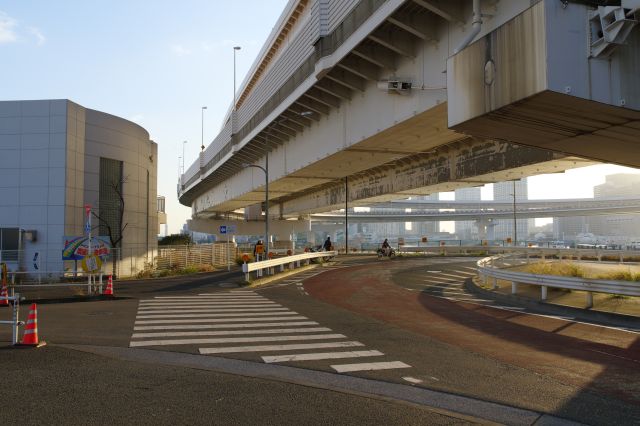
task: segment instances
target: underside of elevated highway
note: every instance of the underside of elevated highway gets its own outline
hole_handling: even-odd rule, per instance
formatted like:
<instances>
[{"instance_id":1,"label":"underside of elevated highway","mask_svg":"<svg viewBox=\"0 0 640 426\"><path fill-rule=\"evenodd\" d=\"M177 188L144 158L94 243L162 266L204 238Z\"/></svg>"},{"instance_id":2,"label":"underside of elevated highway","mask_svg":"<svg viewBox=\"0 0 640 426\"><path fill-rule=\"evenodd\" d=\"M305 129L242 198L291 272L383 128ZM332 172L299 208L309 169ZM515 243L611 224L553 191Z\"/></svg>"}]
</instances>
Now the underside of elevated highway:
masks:
<instances>
[{"instance_id":1,"label":"underside of elevated highway","mask_svg":"<svg viewBox=\"0 0 640 426\"><path fill-rule=\"evenodd\" d=\"M640 31L637 24L638 10L621 8L628 30L623 41L598 52L587 33L601 10L578 2L533 1L455 1L400 0L347 2L291 0L244 81L222 131L181 178L179 193L180 203L192 207L192 229L205 231L206 223L231 217L263 222L268 197L270 219L299 219L309 214L446 191L548 173L555 173L604 161L640 167L640 78ZM298 64L286 75L283 64Z\"/></svg>"}]
</instances>

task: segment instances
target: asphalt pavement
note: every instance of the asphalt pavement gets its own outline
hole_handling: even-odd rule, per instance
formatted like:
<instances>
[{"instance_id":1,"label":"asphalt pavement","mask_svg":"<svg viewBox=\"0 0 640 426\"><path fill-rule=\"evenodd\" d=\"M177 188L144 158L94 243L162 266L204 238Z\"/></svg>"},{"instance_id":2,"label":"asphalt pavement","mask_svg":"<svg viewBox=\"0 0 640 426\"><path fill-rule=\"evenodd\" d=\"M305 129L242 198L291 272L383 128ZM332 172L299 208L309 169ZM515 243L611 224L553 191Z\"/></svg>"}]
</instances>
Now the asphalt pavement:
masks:
<instances>
[{"instance_id":1,"label":"asphalt pavement","mask_svg":"<svg viewBox=\"0 0 640 426\"><path fill-rule=\"evenodd\" d=\"M635 385L611 386L622 369L637 366L637 334L574 323L565 326L545 321L567 321L522 313L517 306L492 305L466 289L465 282L474 276L474 259L397 259L392 261L358 257L293 275L258 288L242 288L242 275L237 271L116 283L116 299L63 303L81 297L49 297L51 303L38 304L40 337L50 343L45 348L20 350L7 348L8 328L0 328L0 365L7 365L7 387L12 395L32 394L40 409L31 419L38 424L44 419L64 419L65 424L181 423L196 424L447 424L491 421L508 424L551 424L574 421L589 424L635 424L640 417ZM598 368L607 386L594 386L592 380L579 380L580 368ZM557 349L560 344L576 345L573 351L598 350L607 354L589 358ZM535 345L527 345L512 336L516 332L540 341ZM11 397L10 413L20 414L19 396ZM562 335L563 341L550 341L548 334ZM525 364L522 352L532 351L527 360ZM544 362L557 363L552 369Z\"/></svg>"}]
</instances>

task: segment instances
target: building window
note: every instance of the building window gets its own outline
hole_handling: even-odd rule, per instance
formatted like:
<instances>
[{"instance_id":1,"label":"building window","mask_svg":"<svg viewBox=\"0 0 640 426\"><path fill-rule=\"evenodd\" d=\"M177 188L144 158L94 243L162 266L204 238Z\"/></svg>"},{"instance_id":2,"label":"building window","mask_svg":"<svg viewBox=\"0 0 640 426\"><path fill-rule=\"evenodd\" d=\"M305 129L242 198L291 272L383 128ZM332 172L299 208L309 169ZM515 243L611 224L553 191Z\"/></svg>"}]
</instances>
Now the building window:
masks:
<instances>
[{"instance_id":1,"label":"building window","mask_svg":"<svg viewBox=\"0 0 640 426\"><path fill-rule=\"evenodd\" d=\"M100 158L99 208L100 216L99 235L104 236L110 236L113 241L119 241L122 228L122 224L124 209L124 205L121 197L123 196L123 162L116 160L104 158ZM117 245L121 247L121 241Z\"/></svg>"},{"instance_id":2,"label":"building window","mask_svg":"<svg viewBox=\"0 0 640 426\"><path fill-rule=\"evenodd\" d=\"M0 259L3 261L18 261L18 252L20 249L20 228L0 228Z\"/></svg>"}]
</instances>

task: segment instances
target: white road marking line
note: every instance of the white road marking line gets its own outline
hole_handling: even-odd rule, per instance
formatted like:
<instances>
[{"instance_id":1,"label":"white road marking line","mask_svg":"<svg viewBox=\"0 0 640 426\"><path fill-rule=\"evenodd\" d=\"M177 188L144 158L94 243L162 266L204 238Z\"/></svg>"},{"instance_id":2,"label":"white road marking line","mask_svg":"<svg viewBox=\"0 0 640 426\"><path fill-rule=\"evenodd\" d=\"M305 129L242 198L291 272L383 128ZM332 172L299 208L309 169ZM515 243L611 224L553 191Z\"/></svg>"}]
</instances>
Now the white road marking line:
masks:
<instances>
[{"instance_id":1,"label":"white road marking line","mask_svg":"<svg viewBox=\"0 0 640 426\"><path fill-rule=\"evenodd\" d=\"M462 274L467 277L470 277L476 275L475 273L466 271L454 270L453 272L455 273Z\"/></svg>"},{"instance_id":2,"label":"white road marking line","mask_svg":"<svg viewBox=\"0 0 640 426\"><path fill-rule=\"evenodd\" d=\"M172 304L168 305L156 304L147 304L139 307L140 309L144 308L148 309L152 308L157 309L165 307L178 307L182 308L195 307L228 308L239 308L262 307L281 307L282 305L274 303L268 304Z\"/></svg>"},{"instance_id":3,"label":"white road marking line","mask_svg":"<svg viewBox=\"0 0 640 426\"><path fill-rule=\"evenodd\" d=\"M200 348L199 350L200 354L233 353L248 352L286 351L291 350L321 349L328 348L359 347L364 346L362 343L355 341L347 341L345 342L322 343L308 344L297 344L275 345L253 346L226 347L218 348Z\"/></svg>"},{"instance_id":4,"label":"white road marking line","mask_svg":"<svg viewBox=\"0 0 640 426\"><path fill-rule=\"evenodd\" d=\"M141 338L164 337L198 336L213 336L236 335L269 334L303 333L326 332L332 331L331 329L324 327L313 327L311 328L290 328L274 329L246 330L242 329L238 330L212 331L173 332L140 333L135 333L132 335L132 339Z\"/></svg>"},{"instance_id":5,"label":"white road marking line","mask_svg":"<svg viewBox=\"0 0 640 426\"><path fill-rule=\"evenodd\" d=\"M292 319L299 320L306 320L309 318L302 316L295 316L272 317L253 317L249 318L245 317L239 318L220 318L196 319L178 320L174 319L168 320L150 320L136 321L134 325L155 324L169 324L192 323L205 323L228 322L236 322L259 321L288 320Z\"/></svg>"},{"instance_id":6,"label":"white road marking line","mask_svg":"<svg viewBox=\"0 0 640 426\"><path fill-rule=\"evenodd\" d=\"M261 316L271 316L294 315L300 315L296 312L292 311L279 311L275 312L261 312L239 313L221 313L199 314L182 314L172 314L165 316L171 318L178 318L183 317L187 318L191 317L195 318L202 317L241 317L254 316L252 317ZM144 317L149 318L160 318L165 315L144 315L144 313L138 312L137 317L138 318Z\"/></svg>"},{"instance_id":7,"label":"white road marking line","mask_svg":"<svg viewBox=\"0 0 640 426\"><path fill-rule=\"evenodd\" d=\"M477 267L469 267L463 266L460 268L471 270L475 272L477 272Z\"/></svg>"},{"instance_id":8,"label":"white road marking line","mask_svg":"<svg viewBox=\"0 0 640 426\"><path fill-rule=\"evenodd\" d=\"M498 305L494 305L490 307L512 311L517 311L524 310L527 308L519 307L504 306Z\"/></svg>"},{"instance_id":9,"label":"white road marking line","mask_svg":"<svg viewBox=\"0 0 640 426\"><path fill-rule=\"evenodd\" d=\"M460 285L460 282L455 280L447 279L431 278L427 278L429 279L424 279L421 281L434 283L438 284L455 285Z\"/></svg>"},{"instance_id":10,"label":"white road marking line","mask_svg":"<svg viewBox=\"0 0 640 426\"><path fill-rule=\"evenodd\" d=\"M451 290L447 289L438 289L440 290L434 289L424 288L423 291L427 293L445 293L453 295L453 294L466 295L467 295L467 293L460 291Z\"/></svg>"},{"instance_id":11,"label":"white road marking line","mask_svg":"<svg viewBox=\"0 0 640 426\"><path fill-rule=\"evenodd\" d=\"M447 283L435 282L430 284L425 284L422 286L433 287L438 287L442 288L451 287L455 287L459 288L462 286L458 283L459 284L453 283Z\"/></svg>"},{"instance_id":12,"label":"white road marking line","mask_svg":"<svg viewBox=\"0 0 640 426\"><path fill-rule=\"evenodd\" d=\"M390 362L364 363L333 365L330 366L339 373L359 371L367 371L388 369L405 368L411 368L411 366L400 361L394 361Z\"/></svg>"},{"instance_id":13,"label":"white road marking line","mask_svg":"<svg viewBox=\"0 0 640 426\"><path fill-rule=\"evenodd\" d=\"M334 339L342 339L347 337L342 334L322 334L320 335L308 335L286 336L247 337L235 338L222 338L200 339L183 339L161 340L140 341L130 342L129 347L152 346L179 345L204 344L215 344L238 343L265 342L290 341L315 340Z\"/></svg>"},{"instance_id":14,"label":"white road marking line","mask_svg":"<svg viewBox=\"0 0 640 426\"><path fill-rule=\"evenodd\" d=\"M241 303L245 303L265 301L269 301L269 299L262 297L258 297L226 298L199 297L193 297L195 298L165 299L146 299L140 300L140 302L149 303L153 302L156 303L178 303L201 302L211 302L213 303L218 302Z\"/></svg>"},{"instance_id":15,"label":"white road marking line","mask_svg":"<svg viewBox=\"0 0 640 426\"><path fill-rule=\"evenodd\" d=\"M173 304L193 304L198 303L221 304L236 304L240 303L247 304L249 303L254 304L261 304L276 303L268 299L248 300L243 299L239 300L217 300L205 298L198 298L196 299L180 299L170 300L166 299L158 300L154 299L150 300L140 300L140 304L162 304L166 305Z\"/></svg>"},{"instance_id":16,"label":"white road marking line","mask_svg":"<svg viewBox=\"0 0 640 426\"><path fill-rule=\"evenodd\" d=\"M282 322L252 323L246 323L212 324L205 324L173 325L147 326L140 326L134 327L134 331L161 330L182 330L205 329L218 329L241 328L266 327L304 326L309 325L319 325L319 323L314 321L284 321Z\"/></svg>"},{"instance_id":17,"label":"white road marking line","mask_svg":"<svg viewBox=\"0 0 640 426\"><path fill-rule=\"evenodd\" d=\"M186 313L180 314L167 314L145 315L140 315L140 312L136 317L136 319L150 319L173 318L198 318L221 317L239 316L256 315L262 315L262 313L250 312L243 313L238 313L234 315L230 314L213 313L197 314L190 314ZM273 315L292 315L298 313L286 310L288 311L269 312L268 314Z\"/></svg>"},{"instance_id":18,"label":"white road marking line","mask_svg":"<svg viewBox=\"0 0 640 426\"><path fill-rule=\"evenodd\" d=\"M444 273L442 273L439 275L447 277L445 276L447 276L460 279L466 279L470 277L468 276L459 275Z\"/></svg>"},{"instance_id":19,"label":"white road marking line","mask_svg":"<svg viewBox=\"0 0 640 426\"><path fill-rule=\"evenodd\" d=\"M443 271L437 270L428 270L425 272L430 273L440 273Z\"/></svg>"},{"instance_id":20,"label":"white road marking line","mask_svg":"<svg viewBox=\"0 0 640 426\"><path fill-rule=\"evenodd\" d=\"M318 360L333 359L350 358L361 357L380 356L385 355L381 352L376 350L370 350L366 351L357 351L335 352L314 353L302 354L295 354L271 356L262 356L263 361L266 363L274 363L296 361Z\"/></svg>"},{"instance_id":21,"label":"white road marking line","mask_svg":"<svg viewBox=\"0 0 640 426\"><path fill-rule=\"evenodd\" d=\"M187 308L176 310L138 310L138 314L158 314L181 313L210 313L233 312L262 312L283 311L287 311L290 309L282 307L278 308L270 308L244 308L222 309L215 309Z\"/></svg>"},{"instance_id":22,"label":"white road marking line","mask_svg":"<svg viewBox=\"0 0 640 426\"><path fill-rule=\"evenodd\" d=\"M195 299L199 300L204 299L222 299L220 300L229 299L260 299L265 297L257 295L246 296L232 295L225 296L209 295L186 295L184 296L156 296L152 299L148 300L167 300L167 299L171 300L180 299L184 300Z\"/></svg>"},{"instance_id":23,"label":"white road marking line","mask_svg":"<svg viewBox=\"0 0 640 426\"><path fill-rule=\"evenodd\" d=\"M404 377L402 377L402 379L409 382L414 384L418 384L423 382L423 380L422 380L408 376Z\"/></svg>"}]
</instances>

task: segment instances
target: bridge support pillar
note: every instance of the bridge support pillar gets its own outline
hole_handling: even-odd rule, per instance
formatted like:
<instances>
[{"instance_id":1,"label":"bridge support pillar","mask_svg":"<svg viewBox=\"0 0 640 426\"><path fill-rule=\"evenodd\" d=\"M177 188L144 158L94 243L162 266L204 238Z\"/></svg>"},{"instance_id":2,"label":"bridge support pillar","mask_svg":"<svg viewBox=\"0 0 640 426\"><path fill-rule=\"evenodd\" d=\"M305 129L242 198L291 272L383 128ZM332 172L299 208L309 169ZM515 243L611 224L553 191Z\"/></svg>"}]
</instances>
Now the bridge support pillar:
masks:
<instances>
[{"instance_id":1,"label":"bridge support pillar","mask_svg":"<svg viewBox=\"0 0 640 426\"><path fill-rule=\"evenodd\" d=\"M496 277L493 277L493 284L492 289L494 289L494 290L498 288L497 279Z\"/></svg>"},{"instance_id":2,"label":"bridge support pillar","mask_svg":"<svg viewBox=\"0 0 640 426\"><path fill-rule=\"evenodd\" d=\"M515 294L514 295L517 293L518 283L514 282L512 282L511 287L512 287L511 294Z\"/></svg>"},{"instance_id":3,"label":"bridge support pillar","mask_svg":"<svg viewBox=\"0 0 640 426\"><path fill-rule=\"evenodd\" d=\"M541 286L541 299L542 301L546 301L547 299L547 286Z\"/></svg>"},{"instance_id":4,"label":"bridge support pillar","mask_svg":"<svg viewBox=\"0 0 640 426\"><path fill-rule=\"evenodd\" d=\"M592 308L593 306L593 293L591 292L587 292L586 295L586 308Z\"/></svg>"}]
</instances>

